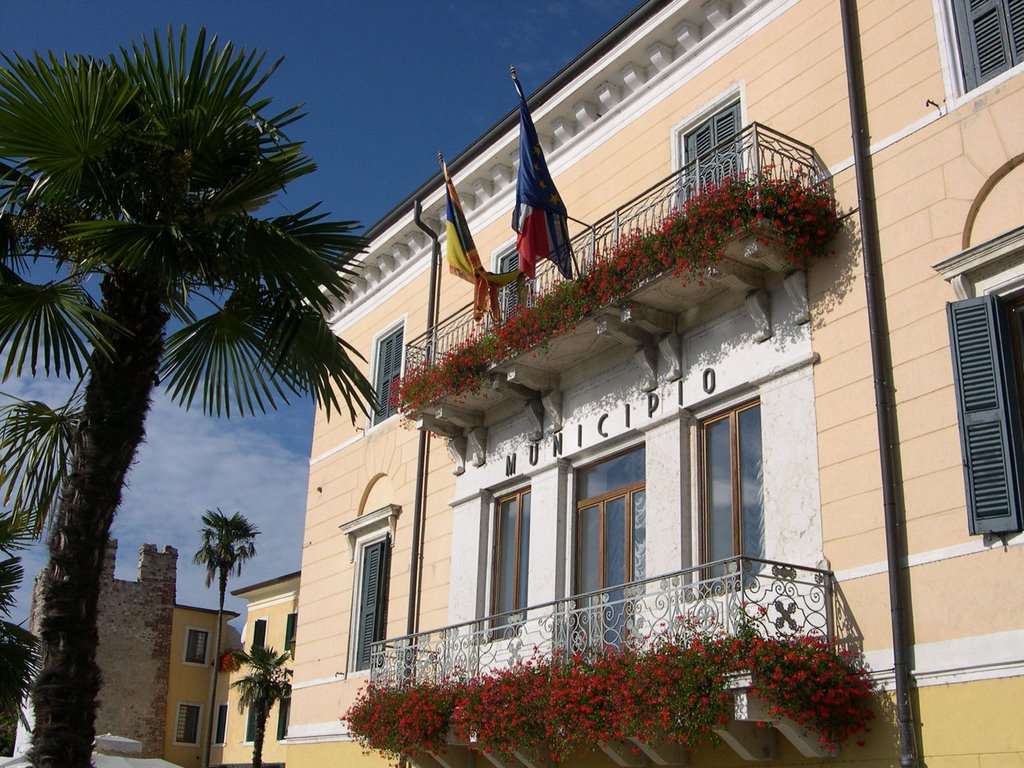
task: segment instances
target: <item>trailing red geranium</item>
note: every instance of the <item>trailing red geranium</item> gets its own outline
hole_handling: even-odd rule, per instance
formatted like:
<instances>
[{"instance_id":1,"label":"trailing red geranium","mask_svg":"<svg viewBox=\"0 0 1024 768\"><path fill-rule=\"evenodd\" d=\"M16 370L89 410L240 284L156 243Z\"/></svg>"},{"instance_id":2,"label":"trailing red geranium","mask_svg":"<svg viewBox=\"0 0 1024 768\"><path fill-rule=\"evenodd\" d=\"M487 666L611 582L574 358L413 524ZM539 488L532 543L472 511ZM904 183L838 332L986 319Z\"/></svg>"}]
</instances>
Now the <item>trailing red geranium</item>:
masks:
<instances>
[{"instance_id":1,"label":"trailing red geranium","mask_svg":"<svg viewBox=\"0 0 1024 768\"><path fill-rule=\"evenodd\" d=\"M564 658L556 656L513 665L464 682L420 683L404 688L369 685L345 716L351 732L363 745L395 759L421 752L444 753L450 743L467 743L511 761L517 752L557 763L577 753L595 749L597 744L635 738L649 744L666 738L694 751L705 739L715 739L713 729L728 722L733 706L729 684L739 674L751 674L754 691L768 704L770 718L789 718L815 733L831 750L867 728L872 716L872 687L863 667L814 638L765 639L743 632L738 638L711 638L700 635L661 643L645 650L612 649Z\"/></svg>"},{"instance_id":2,"label":"trailing red geranium","mask_svg":"<svg viewBox=\"0 0 1024 768\"><path fill-rule=\"evenodd\" d=\"M833 199L826 189L807 187L801 178L752 180L743 177L730 179L692 196L656 230L624 236L610 252L595 255L595 263L580 279L558 283L529 307L519 307L502 323L455 346L433 362L408 368L393 396L407 414L445 396L469 394L479 389L491 364L545 345L552 339L574 328L580 321L606 305L621 300L650 279L670 272L684 283L699 283L720 260L726 243L735 238L755 238L778 245L797 269L811 257L824 255L841 224Z\"/></svg>"}]
</instances>

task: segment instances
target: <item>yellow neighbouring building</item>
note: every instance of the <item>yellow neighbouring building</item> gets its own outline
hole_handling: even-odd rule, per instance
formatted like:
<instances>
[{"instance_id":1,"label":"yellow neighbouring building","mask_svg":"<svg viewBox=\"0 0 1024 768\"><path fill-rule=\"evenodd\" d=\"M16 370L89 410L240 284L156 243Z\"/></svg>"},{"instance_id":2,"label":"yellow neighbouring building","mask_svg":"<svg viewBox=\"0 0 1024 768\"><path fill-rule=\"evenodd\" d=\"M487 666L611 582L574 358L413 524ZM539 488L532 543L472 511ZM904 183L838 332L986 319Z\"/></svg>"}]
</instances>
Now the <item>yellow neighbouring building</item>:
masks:
<instances>
[{"instance_id":1,"label":"yellow neighbouring building","mask_svg":"<svg viewBox=\"0 0 1024 768\"><path fill-rule=\"evenodd\" d=\"M288 651L294 656L297 635L299 574L295 572L233 590L231 594L246 600L246 617L240 643L246 650L261 644L278 652ZM210 765L222 768L243 768L251 765L255 724L249 710L239 710L239 692L230 686L249 671L244 667L220 676L218 706ZM265 768L283 766L286 761L290 700L272 707L267 720L262 758Z\"/></svg>"},{"instance_id":2,"label":"yellow neighbouring building","mask_svg":"<svg viewBox=\"0 0 1024 768\"><path fill-rule=\"evenodd\" d=\"M550 170L569 212L577 262L586 271L632 234L659 227L668 213L726 178L789 179L828 189L846 218L831 253L797 268L777 246L733 240L718 264L684 286L671 274L655 277L534 349L493 362L479 390L418 403L403 414L391 407L355 425L318 416L313 443L298 606L302 616L286 750L289 768L384 764L352 740L341 718L364 684L409 674L401 659L415 659L416 675L485 671L513 662L513 640L553 650L559 641L554 614L593 628L595 603L654 619L658 599L728 631L730 599L762 606L775 626L799 625L862 653L877 686L879 716L865 742L824 758L795 734L769 727L753 753L741 735L687 756L696 765L740 765L748 756L791 765L824 762L944 766L1020 766L1024 747L1024 606L1014 579L1023 572L1021 398L1024 365L1020 308L1024 297L1024 3L1014 0L660 0L644 3L528 97ZM368 359L366 372L386 401L396 379L451 356L489 327L472 321L469 286L440 269L439 325L426 337L432 239L445 229L444 182L435 174L368 230L370 247L350 300L330 319L335 331ZM515 236L508 225L515 199L519 116L511 112L449 163L484 265L498 272L515 266ZM596 747L573 765L634 764L646 759ZM485 767L493 757L459 747L437 761ZM558 288L550 262L541 263L532 300ZM519 295L503 295L504 310L514 309ZM502 622L479 620L512 610Z\"/></svg>"}]
</instances>

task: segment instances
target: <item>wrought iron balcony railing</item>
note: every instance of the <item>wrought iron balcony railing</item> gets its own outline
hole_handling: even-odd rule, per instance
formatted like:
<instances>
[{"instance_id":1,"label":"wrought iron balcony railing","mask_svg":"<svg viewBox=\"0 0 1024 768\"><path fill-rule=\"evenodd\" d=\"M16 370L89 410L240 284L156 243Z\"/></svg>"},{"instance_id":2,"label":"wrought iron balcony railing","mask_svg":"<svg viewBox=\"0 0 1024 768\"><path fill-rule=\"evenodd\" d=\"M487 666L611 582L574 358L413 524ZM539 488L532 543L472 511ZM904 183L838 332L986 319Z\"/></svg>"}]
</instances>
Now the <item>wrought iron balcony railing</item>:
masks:
<instances>
[{"instance_id":1,"label":"wrought iron balcony railing","mask_svg":"<svg viewBox=\"0 0 1024 768\"><path fill-rule=\"evenodd\" d=\"M374 643L371 648L371 680L386 685L466 679L536 657L562 656L627 647L643 650L667 639L682 639L695 632L733 635L748 621L765 637L808 635L832 640L832 572L771 561L738 557L616 587L404 637Z\"/></svg>"},{"instance_id":2,"label":"wrought iron balcony railing","mask_svg":"<svg viewBox=\"0 0 1024 768\"><path fill-rule=\"evenodd\" d=\"M612 253L619 241L632 235L655 231L689 199L726 179L741 176L755 180L798 180L810 188L827 178L827 171L811 147L757 123L753 123L734 136L703 154L572 237L576 278L585 275ZM413 370L494 329L490 317L474 321L471 303L436 324L434 331L417 336L406 345L405 370ZM537 265L537 274L530 287L528 301L531 305L540 297L548 293L563 279L551 261L544 261Z\"/></svg>"}]
</instances>

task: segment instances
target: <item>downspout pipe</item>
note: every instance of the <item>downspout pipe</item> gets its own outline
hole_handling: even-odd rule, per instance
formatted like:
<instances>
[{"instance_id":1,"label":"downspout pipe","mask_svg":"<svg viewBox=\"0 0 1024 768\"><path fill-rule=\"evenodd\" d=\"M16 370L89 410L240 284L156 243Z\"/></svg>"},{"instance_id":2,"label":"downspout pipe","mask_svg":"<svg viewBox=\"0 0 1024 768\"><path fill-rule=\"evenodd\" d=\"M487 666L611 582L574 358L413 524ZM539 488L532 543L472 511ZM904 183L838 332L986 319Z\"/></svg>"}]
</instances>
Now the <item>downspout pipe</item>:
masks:
<instances>
[{"instance_id":1,"label":"downspout pipe","mask_svg":"<svg viewBox=\"0 0 1024 768\"><path fill-rule=\"evenodd\" d=\"M889 343L878 233L876 202L866 125L867 114L856 0L840 0L844 49L863 260L879 448L894 665L896 710L901 768L913 768L917 763L916 737L910 699L910 686L905 635L904 589L901 577L901 541L899 528L903 513L897 470L898 453L892 357Z\"/></svg>"},{"instance_id":2,"label":"downspout pipe","mask_svg":"<svg viewBox=\"0 0 1024 768\"><path fill-rule=\"evenodd\" d=\"M406 634L411 635L418 631L419 617L420 578L422 571L423 549L422 532L424 527L429 459L429 437L426 429L420 429L418 441L410 567L409 595ZM440 245L437 233L428 227L422 218L422 207L420 201L416 199L413 210L413 221L432 241L427 316L427 358L433 357L433 333L436 325L437 313L438 265L440 259Z\"/></svg>"}]
</instances>

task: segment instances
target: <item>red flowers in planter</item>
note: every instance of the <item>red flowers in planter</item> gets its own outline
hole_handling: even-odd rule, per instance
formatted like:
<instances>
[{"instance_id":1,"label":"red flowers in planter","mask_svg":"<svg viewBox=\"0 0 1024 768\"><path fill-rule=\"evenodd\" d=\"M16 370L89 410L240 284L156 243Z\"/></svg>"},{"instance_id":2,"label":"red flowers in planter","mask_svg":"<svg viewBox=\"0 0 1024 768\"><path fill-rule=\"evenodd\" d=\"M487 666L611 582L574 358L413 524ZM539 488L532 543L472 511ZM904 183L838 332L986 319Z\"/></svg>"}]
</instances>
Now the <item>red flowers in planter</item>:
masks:
<instances>
[{"instance_id":1,"label":"red flowers in planter","mask_svg":"<svg viewBox=\"0 0 1024 768\"><path fill-rule=\"evenodd\" d=\"M490 364L542 346L555 337L574 328L579 321L605 305L621 299L647 281L669 271L685 283L701 284L709 269L718 263L725 244L734 237L753 237L779 245L796 268L813 256L824 255L841 224L833 200L827 190L806 187L802 179L762 179L732 178L691 197L656 230L624 236L611 251L595 256L594 265L577 280L560 282L529 307L520 307L499 326L466 340L431 363L405 370L395 398L407 414L447 395L465 395L479 389Z\"/></svg>"},{"instance_id":2,"label":"red flowers in planter","mask_svg":"<svg viewBox=\"0 0 1024 768\"><path fill-rule=\"evenodd\" d=\"M511 759L515 752L543 754L558 763L573 754L594 749L597 743L633 737L652 743L666 737L693 750L706 738L715 739L712 729L732 717L732 696L727 687L730 674L751 673L754 692L768 703L771 717L788 717L820 735L822 742L834 748L854 734L866 731L873 716L871 684L864 669L815 638L764 639L747 635L741 638L694 637L685 641L669 641L644 651L626 649L568 659L556 657L522 663L463 682L419 683L401 689L369 685L345 716L351 731L365 747L395 758L422 752L445 752L450 739Z\"/></svg>"}]
</instances>

